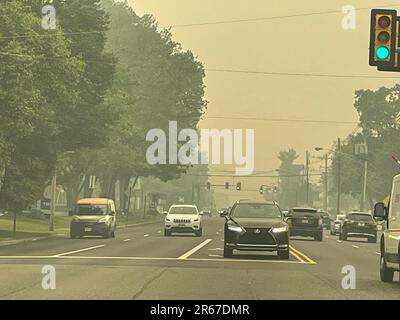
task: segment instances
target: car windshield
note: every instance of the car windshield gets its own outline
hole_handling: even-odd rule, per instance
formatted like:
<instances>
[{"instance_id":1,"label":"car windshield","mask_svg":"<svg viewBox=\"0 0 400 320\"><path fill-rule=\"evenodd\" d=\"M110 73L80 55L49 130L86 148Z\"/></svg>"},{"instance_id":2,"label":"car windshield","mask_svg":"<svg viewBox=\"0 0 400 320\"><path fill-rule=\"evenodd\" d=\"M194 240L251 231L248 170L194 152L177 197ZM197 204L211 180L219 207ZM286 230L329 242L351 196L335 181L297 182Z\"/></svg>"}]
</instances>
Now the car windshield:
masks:
<instances>
[{"instance_id":1,"label":"car windshield","mask_svg":"<svg viewBox=\"0 0 400 320\"><path fill-rule=\"evenodd\" d=\"M169 214L177 214L194 215L198 213L195 207L171 207Z\"/></svg>"},{"instance_id":2,"label":"car windshield","mask_svg":"<svg viewBox=\"0 0 400 320\"><path fill-rule=\"evenodd\" d=\"M347 219L357 221L366 221L370 222L374 220L373 219L371 215L367 214L349 214L348 216L347 214Z\"/></svg>"},{"instance_id":3,"label":"car windshield","mask_svg":"<svg viewBox=\"0 0 400 320\"><path fill-rule=\"evenodd\" d=\"M232 217L237 218L281 218L282 214L277 206L268 204L239 204L235 206L235 207L232 213Z\"/></svg>"},{"instance_id":4,"label":"car windshield","mask_svg":"<svg viewBox=\"0 0 400 320\"><path fill-rule=\"evenodd\" d=\"M107 205L97 205L85 204L81 204L77 206L76 213L74 214L79 215L105 215L107 212Z\"/></svg>"}]
</instances>

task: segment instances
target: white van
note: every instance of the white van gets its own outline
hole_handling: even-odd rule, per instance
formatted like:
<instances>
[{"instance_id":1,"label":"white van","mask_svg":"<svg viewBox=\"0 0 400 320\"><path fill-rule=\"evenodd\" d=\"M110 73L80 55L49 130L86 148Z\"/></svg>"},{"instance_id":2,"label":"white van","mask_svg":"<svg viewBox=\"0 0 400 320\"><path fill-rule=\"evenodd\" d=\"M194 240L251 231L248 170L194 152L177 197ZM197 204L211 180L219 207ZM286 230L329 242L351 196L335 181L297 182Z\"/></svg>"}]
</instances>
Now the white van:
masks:
<instances>
[{"instance_id":1,"label":"white van","mask_svg":"<svg viewBox=\"0 0 400 320\"><path fill-rule=\"evenodd\" d=\"M393 180L392 190L388 207L383 203L376 203L374 210L374 217L378 220L385 220L387 225L381 238L380 278L382 282L393 282L394 271L400 271L400 175L396 175Z\"/></svg>"}]
</instances>

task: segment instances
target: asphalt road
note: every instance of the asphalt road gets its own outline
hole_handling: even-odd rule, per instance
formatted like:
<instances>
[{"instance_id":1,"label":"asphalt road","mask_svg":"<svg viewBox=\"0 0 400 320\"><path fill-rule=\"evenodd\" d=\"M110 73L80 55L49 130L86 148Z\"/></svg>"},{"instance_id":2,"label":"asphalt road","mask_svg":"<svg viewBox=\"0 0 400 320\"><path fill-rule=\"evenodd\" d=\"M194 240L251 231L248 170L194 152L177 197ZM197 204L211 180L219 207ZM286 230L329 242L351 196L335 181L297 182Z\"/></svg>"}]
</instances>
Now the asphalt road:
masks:
<instances>
[{"instance_id":1,"label":"asphalt road","mask_svg":"<svg viewBox=\"0 0 400 320\"><path fill-rule=\"evenodd\" d=\"M336 236L331 236L326 232L323 242L316 242L306 238L291 239L291 255L288 261L279 260L273 253L254 254L250 253L239 253L232 259L223 259L223 219L216 217L211 218L205 217L203 221L203 237L181 236L164 237L162 223L151 224L118 230L116 239L90 238L72 240L64 236L0 247L0 299L212 299L233 300L240 299L400 299L400 285L397 275L393 284L382 283L379 279L379 245L360 240L340 242ZM44 276L41 272L44 265L53 265L56 271L56 290L43 290L41 283ZM347 265L354 266L356 289L345 290L342 286L342 268Z\"/></svg>"}]
</instances>

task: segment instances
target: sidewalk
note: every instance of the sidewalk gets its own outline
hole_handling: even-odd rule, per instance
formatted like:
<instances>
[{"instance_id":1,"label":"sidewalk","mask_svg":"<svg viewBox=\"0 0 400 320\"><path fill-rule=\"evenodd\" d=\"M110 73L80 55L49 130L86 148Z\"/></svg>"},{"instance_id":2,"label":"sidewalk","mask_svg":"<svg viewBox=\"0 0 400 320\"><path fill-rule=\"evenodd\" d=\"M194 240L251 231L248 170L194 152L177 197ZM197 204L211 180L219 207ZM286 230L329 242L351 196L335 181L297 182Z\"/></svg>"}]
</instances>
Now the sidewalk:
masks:
<instances>
[{"instance_id":1,"label":"sidewalk","mask_svg":"<svg viewBox=\"0 0 400 320\"><path fill-rule=\"evenodd\" d=\"M65 225L61 228L56 228L55 232L31 232L23 230L18 230L18 219L17 221L17 239L15 239L11 229L5 230L0 227L0 243L0 247L10 245L41 240L48 239L55 237L63 237L68 236L69 228L65 228ZM131 217L132 223L124 224L125 221L121 219L117 223L117 228L122 229L151 224L155 224L163 221L163 216L157 216L149 219L137 218ZM0 225L1 227L1 219L0 221Z\"/></svg>"}]
</instances>

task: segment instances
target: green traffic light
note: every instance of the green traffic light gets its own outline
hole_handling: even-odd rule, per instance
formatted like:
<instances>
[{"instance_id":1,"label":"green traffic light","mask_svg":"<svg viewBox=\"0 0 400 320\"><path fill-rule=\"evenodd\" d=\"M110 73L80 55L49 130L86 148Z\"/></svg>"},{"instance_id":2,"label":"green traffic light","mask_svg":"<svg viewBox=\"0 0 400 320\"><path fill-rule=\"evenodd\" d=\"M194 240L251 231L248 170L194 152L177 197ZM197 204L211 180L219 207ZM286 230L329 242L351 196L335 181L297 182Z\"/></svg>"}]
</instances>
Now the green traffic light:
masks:
<instances>
[{"instance_id":1,"label":"green traffic light","mask_svg":"<svg viewBox=\"0 0 400 320\"><path fill-rule=\"evenodd\" d=\"M384 46L381 46L376 49L376 54L377 58L381 60L385 60L390 56L390 52L388 48Z\"/></svg>"}]
</instances>

